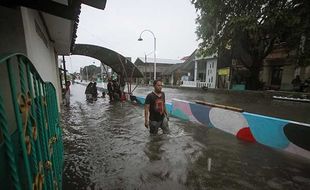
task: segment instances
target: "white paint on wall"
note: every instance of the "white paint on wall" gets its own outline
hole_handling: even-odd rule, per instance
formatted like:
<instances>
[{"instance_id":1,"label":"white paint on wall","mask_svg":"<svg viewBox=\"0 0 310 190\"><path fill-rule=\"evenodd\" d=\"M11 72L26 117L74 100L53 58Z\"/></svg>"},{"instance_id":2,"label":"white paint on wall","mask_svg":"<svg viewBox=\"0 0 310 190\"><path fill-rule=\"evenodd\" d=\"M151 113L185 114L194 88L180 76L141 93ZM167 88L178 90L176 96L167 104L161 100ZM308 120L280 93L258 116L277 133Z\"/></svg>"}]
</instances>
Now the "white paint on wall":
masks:
<instances>
[{"instance_id":1,"label":"white paint on wall","mask_svg":"<svg viewBox=\"0 0 310 190\"><path fill-rule=\"evenodd\" d=\"M209 113L210 122L211 122L213 126L224 131L234 135L236 136L239 130L245 127L248 127L248 123L247 121L242 114L242 113L229 110L222 109L218 108L212 108Z\"/></svg>"},{"instance_id":2,"label":"white paint on wall","mask_svg":"<svg viewBox=\"0 0 310 190\"><path fill-rule=\"evenodd\" d=\"M21 10L24 28L25 33L26 47L27 57L33 62L34 66L44 81L48 81L52 83L55 87L57 95L58 105L60 109L61 95L61 90L60 86L59 77L58 66L56 60L56 55L54 51L53 43L49 39L46 30L43 25L42 21L37 11L30 9L22 7ZM41 35L37 32L36 27L38 27L42 31Z\"/></svg>"}]
</instances>

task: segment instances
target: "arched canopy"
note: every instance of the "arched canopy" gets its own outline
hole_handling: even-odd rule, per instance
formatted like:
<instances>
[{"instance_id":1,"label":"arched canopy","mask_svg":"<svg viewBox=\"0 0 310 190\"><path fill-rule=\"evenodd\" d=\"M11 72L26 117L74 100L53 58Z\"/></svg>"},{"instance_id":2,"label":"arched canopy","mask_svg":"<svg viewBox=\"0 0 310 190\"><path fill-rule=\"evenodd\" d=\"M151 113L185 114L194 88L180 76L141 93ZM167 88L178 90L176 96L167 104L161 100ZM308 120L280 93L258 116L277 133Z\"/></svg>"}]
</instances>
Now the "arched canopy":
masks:
<instances>
[{"instance_id":1,"label":"arched canopy","mask_svg":"<svg viewBox=\"0 0 310 190\"><path fill-rule=\"evenodd\" d=\"M72 52L71 51L72 55L82 55L91 57L95 58L99 60L104 64L107 65L112 68L113 71L120 75L122 75L125 77L132 77L136 78L143 77L143 75L133 63L120 54L112 50L103 47L87 44L75 44L75 46Z\"/></svg>"}]
</instances>

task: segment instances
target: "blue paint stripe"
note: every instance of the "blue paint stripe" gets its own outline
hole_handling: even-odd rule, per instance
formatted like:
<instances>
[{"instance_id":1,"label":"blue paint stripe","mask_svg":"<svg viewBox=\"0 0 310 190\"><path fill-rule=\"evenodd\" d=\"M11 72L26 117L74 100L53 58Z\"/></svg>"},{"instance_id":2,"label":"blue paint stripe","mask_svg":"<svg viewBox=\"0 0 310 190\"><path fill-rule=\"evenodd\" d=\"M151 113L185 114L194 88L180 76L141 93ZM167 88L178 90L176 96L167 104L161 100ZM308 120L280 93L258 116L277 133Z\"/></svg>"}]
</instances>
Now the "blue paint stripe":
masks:
<instances>
[{"instance_id":1,"label":"blue paint stripe","mask_svg":"<svg viewBox=\"0 0 310 190\"><path fill-rule=\"evenodd\" d=\"M208 126L210 124L210 120L209 116L210 108L207 106L193 103L189 103L190 108L193 115L199 122Z\"/></svg>"},{"instance_id":2,"label":"blue paint stripe","mask_svg":"<svg viewBox=\"0 0 310 190\"><path fill-rule=\"evenodd\" d=\"M165 103L165 106L168 113L171 114L173 109L173 104L169 102Z\"/></svg>"},{"instance_id":3,"label":"blue paint stripe","mask_svg":"<svg viewBox=\"0 0 310 190\"><path fill-rule=\"evenodd\" d=\"M139 103L144 105L145 101L145 98L140 96L136 96L136 98L138 102Z\"/></svg>"},{"instance_id":4,"label":"blue paint stripe","mask_svg":"<svg viewBox=\"0 0 310 190\"><path fill-rule=\"evenodd\" d=\"M252 133L256 141L262 144L273 147L274 148L284 149L285 148L289 145L289 141L284 133L284 129L283 131L284 126L288 123L287 120L280 119L271 117L254 114L253 114L245 112L243 114L244 116L247 120Z\"/></svg>"}]
</instances>

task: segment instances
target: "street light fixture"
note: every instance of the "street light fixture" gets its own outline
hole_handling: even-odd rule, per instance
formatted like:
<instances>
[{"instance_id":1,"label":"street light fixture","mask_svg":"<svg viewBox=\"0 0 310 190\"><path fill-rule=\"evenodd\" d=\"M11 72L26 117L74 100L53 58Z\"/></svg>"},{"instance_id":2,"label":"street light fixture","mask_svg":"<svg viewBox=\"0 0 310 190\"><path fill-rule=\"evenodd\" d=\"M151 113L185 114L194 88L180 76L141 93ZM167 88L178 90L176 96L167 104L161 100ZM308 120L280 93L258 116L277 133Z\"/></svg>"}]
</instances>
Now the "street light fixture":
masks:
<instances>
[{"instance_id":1,"label":"street light fixture","mask_svg":"<svg viewBox=\"0 0 310 190\"><path fill-rule=\"evenodd\" d=\"M154 34L151 30L145 29L147 30L143 30L140 34L138 41L143 41L142 36L143 33L145 32L149 32L153 35L154 41L154 80L156 80L156 38Z\"/></svg>"}]
</instances>

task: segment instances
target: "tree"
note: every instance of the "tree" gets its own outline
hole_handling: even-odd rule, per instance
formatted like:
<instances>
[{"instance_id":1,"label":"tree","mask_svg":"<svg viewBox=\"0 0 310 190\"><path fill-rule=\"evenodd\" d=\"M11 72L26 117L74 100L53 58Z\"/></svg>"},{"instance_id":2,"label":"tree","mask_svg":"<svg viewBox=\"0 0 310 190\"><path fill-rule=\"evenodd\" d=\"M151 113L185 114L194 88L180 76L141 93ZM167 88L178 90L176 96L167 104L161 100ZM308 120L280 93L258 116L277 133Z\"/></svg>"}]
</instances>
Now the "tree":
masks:
<instances>
[{"instance_id":1,"label":"tree","mask_svg":"<svg viewBox=\"0 0 310 190\"><path fill-rule=\"evenodd\" d=\"M88 74L88 79L91 80L101 72L101 68L94 65L87 65L89 66L85 66L82 71L83 72L83 76L85 79Z\"/></svg>"},{"instance_id":2,"label":"tree","mask_svg":"<svg viewBox=\"0 0 310 190\"><path fill-rule=\"evenodd\" d=\"M302 34L307 39L309 32L308 24L309 22L309 4L307 0L217 0L191 0L195 6L198 13L197 21L198 25L196 33L201 41L199 45L200 51L204 55L211 54L217 52L220 56L222 52L230 50L232 58L243 64L250 71L251 80L248 85L248 89L256 89L259 85L259 72L261 69L264 58L273 50L275 44L285 40L291 48L299 49ZM307 57L307 53L304 53L302 56ZM309 46L308 40L304 40L306 41Z\"/></svg>"}]
</instances>

